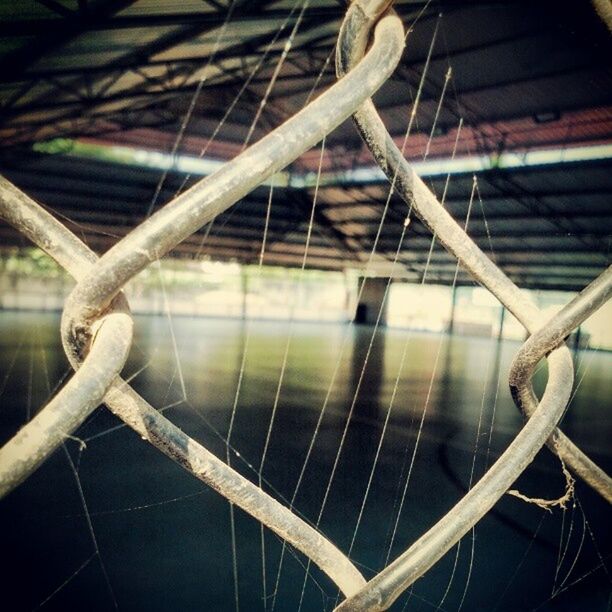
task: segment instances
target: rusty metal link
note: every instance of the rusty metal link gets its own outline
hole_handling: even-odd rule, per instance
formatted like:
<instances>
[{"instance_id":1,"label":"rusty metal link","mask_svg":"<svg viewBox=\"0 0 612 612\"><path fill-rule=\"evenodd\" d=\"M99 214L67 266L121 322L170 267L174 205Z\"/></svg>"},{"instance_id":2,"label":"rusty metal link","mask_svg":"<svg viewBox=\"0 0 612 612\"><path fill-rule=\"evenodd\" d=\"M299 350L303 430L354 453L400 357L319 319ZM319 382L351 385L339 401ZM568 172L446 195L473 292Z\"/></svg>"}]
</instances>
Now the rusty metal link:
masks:
<instances>
[{"instance_id":1,"label":"rusty metal link","mask_svg":"<svg viewBox=\"0 0 612 612\"><path fill-rule=\"evenodd\" d=\"M375 611L386 610L404 590L420 577L432 566L489 511L531 461L553 432L564 411L571 394L573 379L558 379L555 375L562 371L563 363L559 363L559 348L549 355L549 382L539 403L533 398L536 405L525 426L496 462L473 488L439 521L392 563L371 580L361 591L338 606L336 611ZM609 299L612 288L612 267L610 267L527 341L517 355L513 363L510 382L514 397L533 394L529 379L536 365L547 352L559 346L559 342ZM606 487L609 477L603 472L604 497L609 500L612 490ZM556 441L561 434L557 431L553 436L553 450L557 451Z\"/></svg>"},{"instance_id":2,"label":"rusty metal link","mask_svg":"<svg viewBox=\"0 0 612 612\"><path fill-rule=\"evenodd\" d=\"M416 213L448 251L520 321L529 333L540 332L515 364L517 379L513 380L514 397L529 416L528 421L506 450L474 487L440 520L391 564L376 576L357 594L339 605L336 610L386 610L403 591L433 565L487 513L533 459L539 450L550 437L551 448L561 456L572 470L608 500L612 498L612 479L556 429L569 400L573 382L573 365L569 351L561 340L609 297L610 283L609 270L594 283L595 289L589 288L569 304L558 317L546 324L535 306L478 247L459 226L409 165L387 131L372 101L368 100L354 115L356 125L372 154L391 182L393 188ZM373 8L381 4L376 0L361 0L351 5L342 26L337 46L336 66L339 77L348 72L364 53L372 25L376 22L377 14ZM532 371L530 358L537 358L534 365L549 351L549 380L541 400L535 398L528 379Z\"/></svg>"},{"instance_id":3,"label":"rusty metal link","mask_svg":"<svg viewBox=\"0 0 612 612\"><path fill-rule=\"evenodd\" d=\"M122 369L131 347L133 330L132 321L126 301L122 295L118 295L107 312L98 318L95 324L96 342L92 345L88 361L45 407L0 449L0 499L31 474L100 404L109 386ZM82 243L48 213L0 175L0 216L48 253L63 267L75 274L82 274L96 259L96 255L87 249L78 259L74 255L82 248Z\"/></svg>"},{"instance_id":4,"label":"rusty metal link","mask_svg":"<svg viewBox=\"0 0 612 612\"><path fill-rule=\"evenodd\" d=\"M388 133L369 98L393 72L402 53L404 37L401 22L389 8L391 0L353 0L340 31L336 62L340 80L309 106L217 171L171 202L121 240L100 259L53 216L0 176L0 216L16 227L74 276L78 283L67 299L62 319L62 343L76 373L60 392L0 450L0 498L22 482L70 435L101 402L151 444L304 553L330 577L347 597L337 610L384 610L490 510L546 442L573 471L611 502L612 480L556 428L565 410L572 391L573 367L570 354L562 339L607 300L612 290L612 266L547 323L535 306L469 238L410 167ZM498 298L532 334L515 359L509 379L514 400L529 418L522 430L480 481L432 528L368 583L345 555L315 529L192 439L141 398L119 375L131 347L132 322L126 300L120 292L127 281L319 141L351 114L376 160L392 182L392 186L472 276ZM534 367L546 355L549 363L549 380L541 400L536 399L530 382ZM374 25L374 40L369 51L365 52Z\"/></svg>"},{"instance_id":5,"label":"rusty metal link","mask_svg":"<svg viewBox=\"0 0 612 612\"><path fill-rule=\"evenodd\" d=\"M408 164L388 133L372 102L368 100L354 116L357 126L376 160L392 182L393 189L397 191L442 243L479 282L488 289L523 325L529 333L534 333L544 322L541 314L535 306L476 245L437 200L433 194ZM369 31L376 19L368 5L379 5L379 0L362 0L349 8L339 36L337 55L337 70L340 75L344 74L362 55L368 40ZM612 481L609 477L601 478L602 470L572 444L574 450L565 452L563 458L570 467L602 495L610 500ZM536 403L527 398L521 405L528 417L534 410ZM563 375L570 376L571 372L568 368ZM590 478L586 472L598 476Z\"/></svg>"},{"instance_id":6,"label":"rusty metal link","mask_svg":"<svg viewBox=\"0 0 612 612\"><path fill-rule=\"evenodd\" d=\"M103 400L111 411L143 437L194 475L266 525L273 531L310 557L347 594L354 592L366 582L358 571L338 549L315 530L285 507L236 472L183 432L151 406L118 376L114 376ZM39 465L41 452L48 451L52 440L60 444L66 439L67 429L76 423L73 403L68 411L63 400L66 389L79 396L83 413L90 414L89 407L96 397L89 385L84 388L74 382L81 373L88 374L89 362L94 361L95 373L107 377L114 372L117 358L109 363L114 365L105 372L105 361L98 361L98 345L104 347L110 342L98 333L86 360L66 387L0 451L0 480L2 496L9 491ZM63 225L5 179L0 176L0 215L43 249L79 281L97 261L97 256L91 251ZM42 440L45 444L38 453L33 453L29 447L24 448L19 444L24 440ZM52 414L57 414L55 420L44 419L45 430L41 426L31 427L38 416L46 415L51 407ZM125 333L125 329L108 324L108 336ZM31 454L39 460L35 463L27 463ZM106 352L102 355L105 359L114 357Z\"/></svg>"},{"instance_id":7,"label":"rusty metal link","mask_svg":"<svg viewBox=\"0 0 612 612\"><path fill-rule=\"evenodd\" d=\"M387 131L372 102L368 100L354 115L355 123L377 162L387 175L394 189L416 213L448 251L452 253L474 278L485 287L514 315L531 335L546 323L542 315L533 303L479 248L445 209L407 162ZM337 45L336 66L339 77L345 74L362 56L367 44L370 31L377 18L376 8L385 4L378 0L360 0L351 5L342 26ZM574 445L563 444L563 458L569 467L609 501L612 494L612 479L608 476ZM528 417L534 411L538 401L532 395L531 399L526 396L520 406ZM560 376L573 376L568 348L560 347L567 365ZM560 440L568 440L560 431L554 434Z\"/></svg>"},{"instance_id":8,"label":"rusty metal link","mask_svg":"<svg viewBox=\"0 0 612 612\"><path fill-rule=\"evenodd\" d=\"M115 315L120 288L133 276L312 146L343 121L389 77L400 59L404 44L403 28L399 19L390 16L378 24L372 49L353 71L299 113L212 175L201 181L138 227L93 265L96 257L59 223L35 203L4 179L0 183L0 215L19 229L74 275L79 282L67 301L62 321L64 348L77 373L54 399L0 450L0 495L5 495L30 474L87 416L104 399L111 410L156 447L238 506L258 519L309 557L349 596L366 582L349 560L329 541L285 507L222 462L166 419L116 376L124 364L131 342L131 320L127 311L121 315L126 331L109 325L105 321ZM110 342L117 337L121 338L123 351ZM73 400L66 406L66 398Z\"/></svg>"},{"instance_id":9,"label":"rusty metal link","mask_svg":"<svg viewBox=\"0 0 612 612\"><path fill-rule=\"evenodd\" d=\"M87 345L91 323L110 303L127 281L154 261L161 257L202 226L216 217L274 173L283 168L353 114L356 108L382 85L395 69L404 46L402 22L395 16L389 16L376 23L375 43L366 57L356 65L348 77L339 81L312 103L241 154L182 194L140 225L107 252L85 278L81 280L67 299L62 320L62 335L66 350L78 360Z\"/></svg>"},{"instance_id":10,"label":"rusty metal link","mask_svg":"<svg viewBox=\"0 0 612 612\"><path fill-rule=\"evenodd\" d=\"M527 417L531 416L537 408L538 401L531 384L532 375L539 361L563 343L564 339L586 319L609 299L612 291L612 265L608 268L539 330L529 337L515 357L509 375L510 388L514 401ZM549 448L583 480L604 497L608 502L612 504L612 479L574 444L558 427L547 441Z\"/></svg>"}]
</instances>

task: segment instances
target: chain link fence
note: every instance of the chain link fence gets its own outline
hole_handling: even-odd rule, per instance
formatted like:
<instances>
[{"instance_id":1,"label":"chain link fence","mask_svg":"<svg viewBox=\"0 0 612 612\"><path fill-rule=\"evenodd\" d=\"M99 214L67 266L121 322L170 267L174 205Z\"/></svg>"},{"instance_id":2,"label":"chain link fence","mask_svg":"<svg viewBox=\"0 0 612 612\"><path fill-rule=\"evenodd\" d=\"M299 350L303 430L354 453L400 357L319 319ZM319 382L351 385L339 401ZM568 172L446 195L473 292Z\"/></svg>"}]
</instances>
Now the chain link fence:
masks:
<instances>
[{"instance_id":1,"label":"chain link fence","mask_svg":"<svg viewBox=\"0 0 612 612\"><path fill-rule=\"evenodd\" d=\"M546 443L561 460L568 483L568 495L556 501L530 500L544 505L563 504L571 493L574 473L612 503L612 480L557 428L573 389L573 367L570 352L562 341L609 298L612 287L612 266L550 320L545 320L536 307L472 241L410 167L390 137L370 98L393 72L402 54L405 37L401 22L389 7L389 0L354 0L347 12L338 40L337 55L338 83L288 121L162 208L99 258L65 226L5 179L0 177L0 215L65 268L78 281L65 303L61 325L63 346L76 372L71 379L0 451L0 495L6 495L24 480L102 403L152 445L305 554L335 582L345 596L337 610L385 610L410 585L426 572L493 507ZM316 529L192 439L143 399L119 376L131 348L133 323L122 289L129 280L314 145L351 115L381 169L388 175L392 189L405 200L410 214L416 213L463 268L519 320L530 335L515 358L509 379L512 396L527 418L524 427L478 483L445 516L394 561L368 583L348 557ZM548 359L549 379L541 399L535 396L530 380L536 366L543 357Z\"/></svg>"}]
</instances>

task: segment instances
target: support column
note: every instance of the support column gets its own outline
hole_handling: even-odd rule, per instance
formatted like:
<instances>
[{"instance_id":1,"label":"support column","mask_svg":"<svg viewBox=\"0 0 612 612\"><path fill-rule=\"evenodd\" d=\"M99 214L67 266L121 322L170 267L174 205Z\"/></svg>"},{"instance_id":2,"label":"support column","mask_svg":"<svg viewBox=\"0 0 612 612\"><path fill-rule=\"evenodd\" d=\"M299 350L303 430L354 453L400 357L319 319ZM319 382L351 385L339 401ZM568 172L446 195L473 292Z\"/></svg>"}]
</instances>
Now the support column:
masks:
<instances>
[{"instance_id":1,"label":"support column","mask_svg":"<svg viewBox=\"0 0 612 612\"><path fill-rule=\"evenodd\" d=\"M455 314L457 295L457 285L455 284L452 288L451 304L451 308L448 326L447 331L448 334L452 334L454 330Z\"/></svg>"},{"instance_id":2,"label":"support column","mask_svg":"<svg viewBox=\"0 0 612 612\"><path fill-rule=\"evenodd\" d=\"M385 294L388 282L388 278L382 277L359 278L359 286L364 283L359 302L357 306L355 318L355 323L362 324L374 325L381 310L379 325L386 326L387 318L387 308L388 300L385 300Z\"/></svg>"},{"instance_id":3,"label":"support column","mask_svg":"<svg viewBox=\"0 0 612 612\"><path fill-rule=\"evenodd\" d=\"M242 299L241 308L241 317L243 320L247 318L248 300L248 278L246 266L244 264L240 266L241 288L241 295Z\"/></svg>"},{"instance_id":4,"label":"support column","mask_svg":"<svg viewBox=\"0 0 612 612\"><path fill-rule=\"evenodd\" d=\"M505 308L502 304L500 311L499 328L498 335L497 337L498 341L501 341L503 337L503 332L505 317Z\"/></svg>"},{"instance_id":5,"label":"support column","mask_svg":"<svg viewBox=\"0 0 612 612\"><path fill-rule=\"evenodd\" d=\"M577 327L574 333L574 343L573 350L574 348L574 352L576 355L581 348L582 348L581 345L581 326Z\"/></svg>"}]
</instances>

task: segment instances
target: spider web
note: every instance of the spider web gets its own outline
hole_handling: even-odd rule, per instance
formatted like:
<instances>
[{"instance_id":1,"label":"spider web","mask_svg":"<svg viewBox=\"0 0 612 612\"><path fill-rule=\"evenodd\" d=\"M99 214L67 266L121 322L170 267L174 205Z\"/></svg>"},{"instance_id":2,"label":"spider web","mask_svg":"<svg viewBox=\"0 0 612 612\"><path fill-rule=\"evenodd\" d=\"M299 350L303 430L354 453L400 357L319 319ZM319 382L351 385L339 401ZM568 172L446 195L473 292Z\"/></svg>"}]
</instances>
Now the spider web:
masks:
<instances>
[{"instance_id":1,"label":"spider web","mask_svg":"<svg viewBox=\"0 0 612 612\"><path fill-rule=\"evenodd\" d=\"M161 315L137 318L137 334L125 377L159 410L167 411L181 428L331 538L369 578L376 574L450 508L473 484L520 427L520 419L503 384L516 346L494 340L472 340L381 327L383 303L371 328L332 323L312 324L296 318L301 291L308 279L310 238L317 229L316 216L325 141L318 146L318 173L307 218L301 268L285 281L287 320L184 318L172 306L174 263L166 258L153 269L162 291ZM166 609L171 608L314 610L332 609L339 600L333 584L300 554L147 446L100 408L50 460L3 503L3 531L13 563L6 576L5 597L15 609ZM548 609L609 609L610 561L605 504L588 490L579 488L569 509L550 512L506 498L392 608L397 610ZM35 413L71 373L57 337L57 316L2 312L1 349L6 370L0 383L1 422L4 440ZM309 2L294 2L293 27L287 19L270 42L270 48L284 37L285 45L244 141L246 147L263 117L283 63L287 60ZM556 458L543 452L519 481L520 488L553 498L564 483ZM603 386L609 354L579 353L577 380ZM276 211L274 186L270 186L257 266L251 272L251 283L262 282L269 245L268 227ZM431 83L428 58L406 114L405 144L419 125L419 103L425 82ZM450 95L459 109L450 63L422 158L428 158L439 113ZM170 152L179 152L197 101L207 84L200 80ZM486 207L475 175L464 226L478 213L486 221ZM378 238L390 220L391 186L365 266L378 255ZM410 228L412 210L408 211L390 266L396 268ZM427 58L444 43L444 15L438 15ZM202 236L195 260L201 259L220 224L212 222ZM151 197L150 212L156 207L169 173L163 172ZM580 413L587 401L577 392L568 411ZM363 293L367 278L352 287L354 303ZM459 147L463 115L458 113L454 156ZM219 123L209 142L220 136L229 112ZM331 64L326 58L311 93ZM246 84L258 73L262 63L251 68ZM429 259L420 284L428 285ZM451 175L439 197L443 205ZM11 586L28 583L28 593ZM487 229L492 254L496 242ZM384 300L393 292L390 278Z\"/></svg>"}]
</instances>

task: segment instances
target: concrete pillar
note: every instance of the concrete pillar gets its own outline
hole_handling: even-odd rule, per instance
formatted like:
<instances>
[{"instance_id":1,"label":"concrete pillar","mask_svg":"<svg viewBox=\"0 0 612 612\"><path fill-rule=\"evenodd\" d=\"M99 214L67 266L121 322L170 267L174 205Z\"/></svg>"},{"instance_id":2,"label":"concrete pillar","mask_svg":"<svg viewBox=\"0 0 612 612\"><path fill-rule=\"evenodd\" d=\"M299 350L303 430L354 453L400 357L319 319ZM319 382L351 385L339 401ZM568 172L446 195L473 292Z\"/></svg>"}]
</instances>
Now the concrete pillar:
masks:
<instances>
[{"instance_id":1,"label":"concrete pillar","mask_svg":"<svg viewBox=\"0 0 612 612\"><path fill-rule=\"evenodd\" d=\"M355 323L374 325L381 311L379 325L386 325L387 319L387 307L388 301L385 297L388 279L383 277L359 278L359 287L364 283L355 316Z\"/></svg>"},{"instance_id":2,"label":"concrete pillar","mask_svg":"<svg viewBox=\"0 0 612 612\"><path fill-rule=\"evenodd\" d=\"M581 348L582 348L581 345L581 326L577 327L574 333L574 343L573 350L574 348L574 352L576 355Z\"/></svg>"},{"instance_id":3,"label":"concrete pillar","mask_svg":"<svg viewBox=\"0 0 612 612\"><path fill-rule=\"evenodd\" d=\"M352 320L353 308L352 308L354 297L355 292L353 284L350 281L347 270L344 270L343 279L344 288L345 292L345 298L344 307L345 319L348 323Z\"/></svg>"},{"instance_id":4,"label":"concrete pillar","mask_svg":"<svg viewBox=\"0 0 612 612\"><path fill-rule=\"evenodd\" d=\"M505 319L505 309L503 305L502 304L500 311L499 329L497 338L500 342L503 338L503 331Z\"/></svg>"},{"instance_id":5,"label":"concrete pillar","mask_svg":"<svg viewBox=\"0 0 612 612\"><path fill-rule=\"evenodd\" d=\"M448 326L447 331L448 334L452 334L454 330L455 317L455 313L457 297L457 286L456 284L452 286L451 305L451 309L450 313Z\"/></svg>"},{"instance_id":6,"label":"concrete pillar","mask_svg":"<svg viewBox=\"0 0 612 612\"><path fill-rule=\"evenodd\" d=\"M247 269L245 265L240 266L241 286L241 295L242 299L241 310L241 318L246 320L248 313L247 314L248 305L248 280Z\"/></svg>"}]
</instances>

